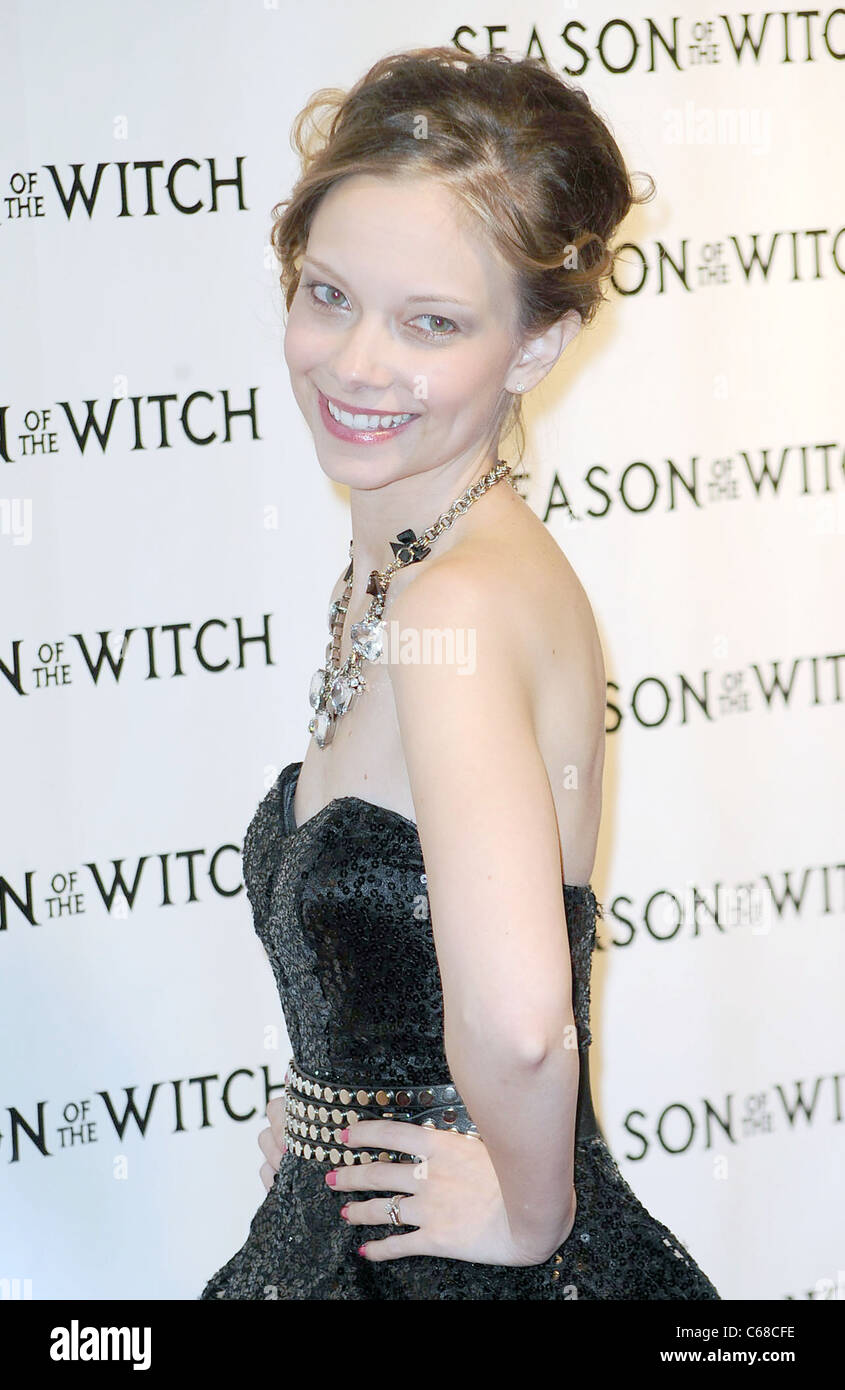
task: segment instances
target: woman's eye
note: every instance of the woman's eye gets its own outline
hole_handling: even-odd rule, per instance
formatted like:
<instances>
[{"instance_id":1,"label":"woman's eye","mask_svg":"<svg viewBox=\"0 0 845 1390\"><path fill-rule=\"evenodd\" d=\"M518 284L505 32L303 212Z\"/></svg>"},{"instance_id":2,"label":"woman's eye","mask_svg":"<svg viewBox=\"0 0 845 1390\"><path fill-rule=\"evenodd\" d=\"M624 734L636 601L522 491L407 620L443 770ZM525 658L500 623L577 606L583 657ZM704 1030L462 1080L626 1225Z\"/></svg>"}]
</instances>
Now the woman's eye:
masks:
<instances>
[{"instance_id":1,"label":"woman's eye","mask_svg":"<svg viewBox=\"0 0 845 1390\"><path fill-rule=\"evenodd\" d=\"M337 288L326 283L309 281L306 286L310 292L310 297L313 302L328 308L337 307L337 302L332 296L339 296L341 300L346 300L346 296ZM315 295L315 290L324 289L328 292L328 298L323 298Z\"/></svg>"},{"instance_id":2,"label":"woman's eye","mask_svg":"<svg viewBox=\"0 0 845 1390\"><path fill-rule=\"evenodd\" d=\"M433 330L422 330L426 337L450 337L459 331L454 322L444 316L429 313L416 316L420 319L430 319L437 327ZM449 325L450 332L441 331L440 325Z\"/></svg>"}]
</instances>

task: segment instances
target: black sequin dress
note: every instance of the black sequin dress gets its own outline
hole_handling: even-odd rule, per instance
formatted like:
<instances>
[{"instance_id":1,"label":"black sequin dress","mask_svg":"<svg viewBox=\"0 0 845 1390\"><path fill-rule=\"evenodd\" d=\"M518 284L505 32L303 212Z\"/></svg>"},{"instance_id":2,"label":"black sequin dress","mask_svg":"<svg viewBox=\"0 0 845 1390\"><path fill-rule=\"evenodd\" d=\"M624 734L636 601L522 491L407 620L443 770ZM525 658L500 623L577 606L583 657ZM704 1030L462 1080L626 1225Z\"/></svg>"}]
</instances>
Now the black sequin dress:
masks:
<instances>
[{"instance_id":1,"label":"black sequin dress","mask_svg":"<svg viewBox=\"0 0 845 1390\"><path fill-rule=\"evenodd\" d=\"M425 892L425 867L416 824L397 813L354 796L336 798L297 829L292 804L301 763L290 763L264 798L248 828L243 851L244 877L257 931L272 963L294 1058L304 1072L327 1080L352 1075L408 1087L451 1083L443 1042L443 1008L439 969L427 914L413 909ZM600 907L590 886L564 885L573 979L573 1003L582 1065L575 1150L576 1221L567 1241L543 1265L495 1266L426 1255L370 1262L356 1254L358 1244L388 1235L389 1226L348 1225L338 1214L344 1202L376 1196L371 1190L339 1194L324 1183L330 1163L285 1153L272 1187L252 1219L244 1246L206 1283L201 1299L357 1300L640 1299L718 1300L721 1296L670 1230L649 1214L622 1176L595 1119L590 1098L588 1069L590 968Z\"/></svg>"}]
</instances>

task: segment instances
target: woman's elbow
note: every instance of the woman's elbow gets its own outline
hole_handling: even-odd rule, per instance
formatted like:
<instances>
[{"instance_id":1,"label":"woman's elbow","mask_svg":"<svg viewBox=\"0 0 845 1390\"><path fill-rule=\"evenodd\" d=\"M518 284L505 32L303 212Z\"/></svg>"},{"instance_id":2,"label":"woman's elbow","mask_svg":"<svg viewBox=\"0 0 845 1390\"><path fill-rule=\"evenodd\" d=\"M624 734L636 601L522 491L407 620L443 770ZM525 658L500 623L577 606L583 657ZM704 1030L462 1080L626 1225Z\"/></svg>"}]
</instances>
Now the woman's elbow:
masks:
<instances>
[{"instance_id":1,"label":"woman's elbow","mask_svg":"<svg viewBox=\"0 0 845 1390\"><path fill-rule=\"evenodd\" d=\"M563 1051L578 1050L577 1030L571 1008L543 1016L537 1013L518 1021L510 1017L506 1020L497 1019L494 1011L488 1010L483 1017L461 1017L452 1027L447 1023L447 1035L460 1050L480 1051L488 1057L520 1069L531 1070L540 1068L550 1057Z\"/></svg>"},{"instance_id":2,"label":"woman's elbow","mask_svg":"<svg viewBox=\"0 0 845 1390\"><path fill-rule=\"evenodd\" d=\"M515 1062L527 1069L538 1069L552 1057L564 1051L577 1050L577 1031L572 1016L551 1022L548 1026L528 1028L510 1038L510 1051Z\"/></svg>"}]
</instances>

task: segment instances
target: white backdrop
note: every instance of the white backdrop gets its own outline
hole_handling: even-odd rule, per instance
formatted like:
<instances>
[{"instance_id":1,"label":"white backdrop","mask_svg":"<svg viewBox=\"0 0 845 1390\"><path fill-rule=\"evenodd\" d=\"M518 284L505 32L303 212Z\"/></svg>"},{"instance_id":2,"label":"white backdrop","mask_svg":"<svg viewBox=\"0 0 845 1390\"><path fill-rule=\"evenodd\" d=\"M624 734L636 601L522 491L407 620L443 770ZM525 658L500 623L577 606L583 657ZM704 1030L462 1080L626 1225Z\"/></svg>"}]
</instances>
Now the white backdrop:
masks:
<instances>
[{"instance_id":1,"label":"white backdrop","mask_svg":"<svg viewBox=\"0 0 845 1390\"><path fill-rule=\"evenodd\" d=\"M240 845L254 808L282 767L307 751L308 681L324 650L326 600L348 546L347 498L323 476L286 378L277 269L268 251L270 210L295 179L290 122L316 87L351 84L383 53L439 42L538 54L583 86L612 127L630 166L653 174L659 195L624 224L625 260L604 309L528 403L527 497L574 563L596 611L609 675L605 814L593 885L607 909L594 969L592 1074L598 1113L623 1172L645 1204L683 1239L725 1298L844 1297L845 1222L835 1180L843 1164L842 606L845 522L841 370L833 331L843 312L841 93L845 11L705 15L694 5L504 4L493 13L435 0L419 16L381 3L313 7L228 0L62 5L9 0L0 10L2 385L0 392L0 716L2 720L0 1175L0 1296L191 1298L240 1245L263 1194L257 1138L269 1089L279 1094L288 1054L276 992L241 885Z\"/></svg>"}]
</instances>

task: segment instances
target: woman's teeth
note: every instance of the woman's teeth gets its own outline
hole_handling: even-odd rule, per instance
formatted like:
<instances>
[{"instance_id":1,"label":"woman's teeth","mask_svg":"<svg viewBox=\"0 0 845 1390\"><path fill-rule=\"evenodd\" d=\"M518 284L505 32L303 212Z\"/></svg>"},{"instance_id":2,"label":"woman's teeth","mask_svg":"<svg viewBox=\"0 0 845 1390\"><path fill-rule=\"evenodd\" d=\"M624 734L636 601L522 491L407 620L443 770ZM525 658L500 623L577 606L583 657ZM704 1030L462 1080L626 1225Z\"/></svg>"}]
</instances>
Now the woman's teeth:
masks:
<instances>
[{"instance_id":1,"label":"woman's teeth","mask_svg":"<svg viewBox=\"0 0 845 1390\"><path fill-rule=\"evenodd\" d=\"M405 423L414 417L410 413L398 415L377 415L355 414L338 409L327 397L328 409L333 418L348 428L358 430L389 429Z\"/></svg>"}]
</instances>

